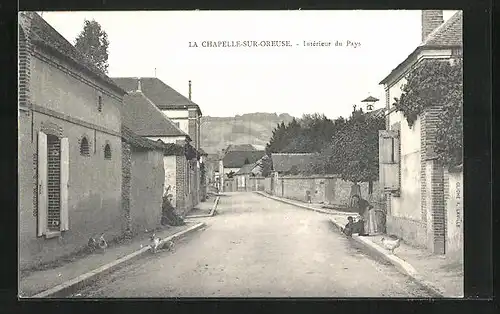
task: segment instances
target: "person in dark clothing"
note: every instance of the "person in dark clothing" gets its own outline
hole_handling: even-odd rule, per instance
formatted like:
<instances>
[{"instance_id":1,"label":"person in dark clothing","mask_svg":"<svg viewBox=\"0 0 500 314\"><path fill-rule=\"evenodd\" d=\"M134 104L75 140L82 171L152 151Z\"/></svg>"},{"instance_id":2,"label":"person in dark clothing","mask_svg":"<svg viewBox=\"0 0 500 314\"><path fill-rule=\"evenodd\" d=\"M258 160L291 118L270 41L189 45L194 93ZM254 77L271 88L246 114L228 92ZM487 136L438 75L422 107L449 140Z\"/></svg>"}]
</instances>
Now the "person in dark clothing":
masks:
<instances>
[{"instance_id":1,"label":"person in dark clothing","mask_svg":"<svg viewBox=\"0 0 500 314\"><path fill-rule=\"evenodd\" d=\"M354 195L353 198L353 202L356 209L361 218L360 219L357 223L358 223L358 227L359 235L361 236L365 236L369 235L365 232L365 226L366 214L368 210L372 208L372 207L367 201L363 199L358 195Z\"/></svg>"},{"instance_id":2,"label":"person in dark clothing","mask_svg":"<svg viewBox=\"0 0 500 314\"><path fill-rule=\"evenodd\" d=\"M352 216L350 216L346 219L348 219L348 222L343 229L340 230L347 236L351 237L353 233L354 232L356 227Z\"/></svg>"}]
</instances>

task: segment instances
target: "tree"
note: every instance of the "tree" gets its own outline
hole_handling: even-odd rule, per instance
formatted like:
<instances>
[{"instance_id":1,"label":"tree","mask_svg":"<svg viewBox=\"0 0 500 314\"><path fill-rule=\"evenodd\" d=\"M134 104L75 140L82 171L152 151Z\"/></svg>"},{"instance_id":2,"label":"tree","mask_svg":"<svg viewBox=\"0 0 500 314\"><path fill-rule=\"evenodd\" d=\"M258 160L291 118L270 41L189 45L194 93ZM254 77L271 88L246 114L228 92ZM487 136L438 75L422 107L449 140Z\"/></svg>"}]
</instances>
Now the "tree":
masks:
<instances>
[{"instance_id":1,"label":"tree","mask_svg":"<svg viewBox=\"0 0 500 314\"><path fill-rule=\"evenodd\" d=\"M248 158L245 158L244 162L245 166L246 164L250 164L250 162Z\"/></svg>"},{"instance_id":2,"label":"tree","mask_svg":"<svg viewBox=\"0 0 500 314\"><path fill-rule=\"evenodd\" d=\"M360 110L353 112L351 117L347 121L342 118L337 119L334 123L334 134L328 146L322 150L320 162L316 166L317 169L323 168L326 173L335 174L339 174L343 180L350 181L354 183L374 181L378 179L378 131L385 128L385 121L383 117L373 117L365 114Z\"/></svg>"},{"instance_id":3,"label":"tree","mask_svg":"<svg viewBox=\"0 0 500 314\"><path fill-rule=\"evenodd\" d=\"M304 114L301 119L294 119L289 123L285 125L284 123L280 124L273 130L273 134L269 142L266 146L266 152L269 154L275 152L302 153L307 153L318 152L325 147L325 143L329 142L332 136L334 128L334 123L323 114L315 113L313 114Z\"/></svg>"},{"instance_id":4,"label":"tree","mask_svg":"<svg viewBox=\"0 0 500 314\"><path fill-rule=\"evenodd\" d=\"M449 167L453 167L462 163L463 157L463 118L462 114L463 104L463 62L461 57L449 60L426 60L421 62L407 77L407 82L402 89L403 93L399 99L396 99L395 106L407 119L409 126L412 126L414 122L417 118L426 108L438 105L441 109L438 118L435 151L440 159Z\"/></svg>"},{"instance_id":5,"label":"tree","mask_svg":"<svg viewBox=\"0 0 500 314\"><path fill-rule=\"evenodd\" d=\"M89 21L85 19L83 29L76 38L75 43L75 47L91 62L100 70L106 74L108 71L108 51L109 43L107 33L103 30L98 22L94 20Z\"/></svg>"}]
</instances>

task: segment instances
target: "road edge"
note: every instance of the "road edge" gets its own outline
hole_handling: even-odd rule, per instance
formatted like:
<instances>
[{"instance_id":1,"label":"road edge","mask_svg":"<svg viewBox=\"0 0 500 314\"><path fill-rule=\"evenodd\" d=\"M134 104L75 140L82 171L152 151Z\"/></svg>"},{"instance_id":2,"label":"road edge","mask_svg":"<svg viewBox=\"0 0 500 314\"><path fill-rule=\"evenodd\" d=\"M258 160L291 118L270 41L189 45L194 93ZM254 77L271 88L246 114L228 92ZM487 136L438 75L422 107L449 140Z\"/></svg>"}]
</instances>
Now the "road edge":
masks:
<instances>
[{"instance_id":1,"label":"road edge","mask_svg":"<svg viewBox=\"0 0 500 314\"><path fill-rule=\"evenodd\" d=\"M214 202L214 204L209 214L195 215L186 216L185 218L187 219L198 218L203 218L210 217L214 216L220 199L220 196L217 196Z\"/></svg>"},{"instance_id":2,"label":"road edge","mask_svg":"<svg viewBox=\"0 0 500 314\"><path fill-rule=\"evenodd\" d=\"M310 207L306 205L299 204L292 201L289 201L285 199L273 196L264 192L260 191L254 191L254 194L255 193L262 196L294 206L303 208L309 210L331 215L351 215L354 213L347 212L343 212L339 211L335 212L328 211L316 208Z\"/></svg>"},{"instance_id":3,"label":"road edge","mask_svg":"<svg viewBox=\"0 0 500 314\"><path fill-rule=\"evenodd\" d=\"M138 250L119 259L104 265L98 268L67 281L52 288L48 289L28 298L52 298L63 297L67 295L72 294L95 281L104 276L112 272L126 263L132 261L141 256L149 252L149 245ZM178 239L190 233L198 230L206 226L205 222L201 222L165 238L161 240L161 243Z\"/></svg>"},{"instance_id":4,"label":"road edge","mask_svg":"<svg viewBox=\"0 0 500 314\"><path fill-rule=\"evenodd\" d=\"M422 278L422 277L413 266L404 260L392 254L389 254L385 249L378 245L370 241L363 237L356 235L352 235L353 240L354 240L378 255L388 262L395 266L398 271L408 276L420 285L433 294L439 297L445 297L443 293L436 287L431 283ZM342 225L334 219L330 218L330 222L340 231L342 227Z\"/></svg>"}]
</instances>

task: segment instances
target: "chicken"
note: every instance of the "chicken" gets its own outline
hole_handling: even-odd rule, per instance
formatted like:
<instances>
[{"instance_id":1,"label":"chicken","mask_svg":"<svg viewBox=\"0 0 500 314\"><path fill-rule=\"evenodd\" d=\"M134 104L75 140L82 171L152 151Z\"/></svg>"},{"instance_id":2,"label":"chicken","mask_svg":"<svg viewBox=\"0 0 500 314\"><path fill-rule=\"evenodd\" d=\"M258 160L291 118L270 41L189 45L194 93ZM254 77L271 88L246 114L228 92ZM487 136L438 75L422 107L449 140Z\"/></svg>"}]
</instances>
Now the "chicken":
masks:
<instances>
[{"instance_id":1,"label":"chicken","mask_svg":"<svg viewBox=\"0 0 500 314\"><path fill-rule=\"evenodd\" d=\"M167 241L165 245L166 248L170 251L172 251L174 247L174 242L172 241Z\"/></svg>"},{"instance_id":2,"label":"chicken","mask_svg":"<svg viewBox=\"0 0 500 314\"><path fill-rule=\"evenodd\" d=\"M97 246L97 241L92 237L90 237L88 242L88 246L87 247L89 252L92 253L96 250Z\"/></svg>"},{"instance_id":3,"label":"chicken","mask_svg":"<svg viewBox=\"0 0 500 314\"><path fill-rule=\"evenodd\" d=\"M98 247L102 253L103 251L104 253L105 249L109 246L108 245L105 239L104 238L104 232L100 237L98 243Z\"/></svg>"},{"instance_id":4,"label":"chicken","mask_svg":"<svg viewBox=\"0 0 500 314\"><path fill-rule=\"evenodd\" d=\"M381 241L385 249L389 250L393 254L394 254L394 250L400 246L400 242L401 240L400 238L394 239L389 239L382 238Z\"/></svg>"},{"instance_id":5,"label":"chicken","mask_svg":"<svg viewBox=\"0 0 500 314\"><path fill-rule=\"evenodd\" d=\"M150 248L153 253L156 253L159 248L161 241L159 237L156 237L154 233L153 233L150 239L151 241Z\"/></svg>"}]
</instances>

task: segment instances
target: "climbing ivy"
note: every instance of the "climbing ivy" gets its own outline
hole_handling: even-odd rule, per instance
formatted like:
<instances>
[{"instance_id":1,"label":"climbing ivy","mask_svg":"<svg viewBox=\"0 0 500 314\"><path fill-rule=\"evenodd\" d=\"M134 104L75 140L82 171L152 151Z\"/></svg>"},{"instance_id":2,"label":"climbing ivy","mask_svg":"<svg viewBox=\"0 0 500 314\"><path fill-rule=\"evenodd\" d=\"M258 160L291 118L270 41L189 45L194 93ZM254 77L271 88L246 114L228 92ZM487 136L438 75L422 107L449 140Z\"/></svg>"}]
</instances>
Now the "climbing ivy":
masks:
<instances>
[{"instance_id":1,"label":"climbing ivy","mask_svg":"<svg viewBox=\"0 0 500 314\"><path fill-rule=\"evenodd\" d=\"M461 58L456 58L452 62L440 60L425 60L419 63L406 77L407 82L402 88L402 94L400 98L395 98L394 105L397 111L402 112L411 128L420 114L427 108L433 106L441 106L441 110L439 116L438 129L436 135L436 152L439 158L444 161L447 165L452 167L462 163L462 153L463 121L462 117L463 99L463 63Z\"/></svg>"}]
</instances>

